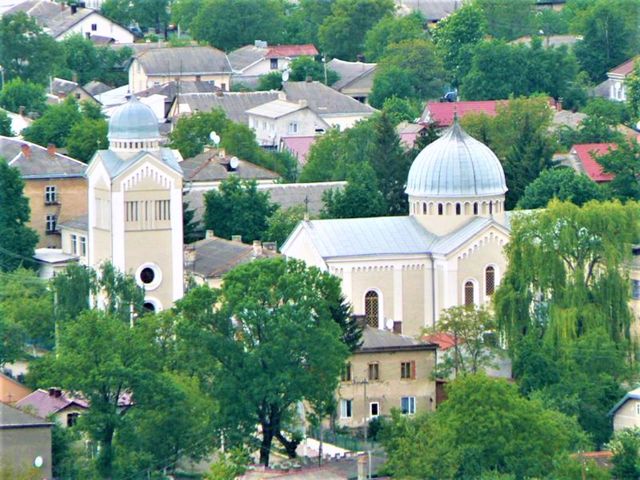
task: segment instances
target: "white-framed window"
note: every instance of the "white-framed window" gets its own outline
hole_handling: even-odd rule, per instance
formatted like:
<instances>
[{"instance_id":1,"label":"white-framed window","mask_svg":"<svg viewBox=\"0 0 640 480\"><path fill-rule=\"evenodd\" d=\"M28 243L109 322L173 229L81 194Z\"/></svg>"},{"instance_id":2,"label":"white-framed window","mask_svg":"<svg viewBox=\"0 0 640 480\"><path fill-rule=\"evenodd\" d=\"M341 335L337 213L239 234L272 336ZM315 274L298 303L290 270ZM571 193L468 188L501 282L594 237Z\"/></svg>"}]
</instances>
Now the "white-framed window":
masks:
<instances>
[{"instance_id":1,"label":"white-framed window","mask_svg":"<svg viewBox=\"0 0 640 480\"><path fill-rule=\"evenodd\" d=\"M632 293L632 299L636 300L640 300L640 280L634 280L636 279L632 280L632 290L631 295Z\"/></svg>"},{"instance_id":2,"label":"white-framed window","mask_svg":"<svg viewBox=\"0 0 640 480\"><path fill-rule=\"evenodd\" d=\"M369 407L369 414L370 418L375 418L379 416L380 414L380 409L379 402L370 402Z\"/></svg>"},{"instance_id":3,"label":"white-framed window","mask_svg":"<svg viewBox=\"0 0 640 480\"><path fill-rule=\"evenodd\" d=\"M415 396L407 396L405 397L401 397L401 413L410 415L415 414L416 410L416 400Z\"/></svg>"},{"instance_id":4,"label":"white-framed window","mask_svg":"<svg viewBox=\"0 0 640 480\"><path fill-rule=\"evenodd\" d=\"M400 379L414 379L417 377L415 376L416 368L415 361L408 361L404 362L401 362L401 370Z\"/></svg>"},{"instance_id":5,"label":"white-framed window","mask_svg":"<svg viewBox=\"0 0 640 480\"><path fill-rule=\"evenodd\" d=\"M290 122L288 125L288 133L290 134L294 134L298 133L298 126L297 122Z\"/></svg>"},{"instance_id":6,"label":"white-framed window","mask_svg":"<svg viewBox=\"0 0 640 480\"><path fill-rule=\"evenodd\" d=\"M78 239L77 235L73 234L71 236L71 253L75 255L78 253Z\"/></svg>"},{"instance_id":7,"label":"white-framed window","mask_svg":"<svg viewBox=\"0 0 640 480\"><path fill-rule=\"evenodd\" d=\"M45 204L55 204L57 201L57 190L55 185L48 185L46 186L45 187Z\"/></svg>"},{"instance_id":8,"label":"white-framed window","mask_svg":"<svg viewBox=\"0 0 640 480\"><path fill-rule=\"evenodd\" d=\"M56 231L57 217L55 214L48 214L45 219L46 223L46 232L50 233Z\"/></svg>"},{"instance_id":9,"label":"white-framed window","mask_svg":"<svg viewBox=\"0 0 640 480\"><path fill-rule=\"evenodd\" d=\"M636 415L639 415L640 417L640 401L636 401Z\"/></svg>"},{"instance_id":10,"label":"white-framed window","mask_svg":"<svg viewBox=\"0 0 640 480\"><path fill-rule=\"evenodd\" d=\"M148 291L153 290L159 286L162 280L162 273L159 266L153 263L146 263L137 268L135 277L138 285L144 288Z\"/></svg>"},{"instance_id":11,"label":"white-framed window","mask_svg":"<svg viewBox=\"0 0 640 480\"><path fill-rule=\"evenodd\" d=\"M80 236L80 255L82 256L86 256L87 252L87 238L84 236Z\"/></svg>"},{"instance_id":12,"label":"white-framed window","mask_svg":"<svg viewBox=\"0 0 640 480\"><path fill-rule=\"evenodd\" d=\"M352 418L353 414L352 407L352 403L353 401L349 399L341 399L340 402L340 417L343 418Z\"/></svg>"}]
</instances>

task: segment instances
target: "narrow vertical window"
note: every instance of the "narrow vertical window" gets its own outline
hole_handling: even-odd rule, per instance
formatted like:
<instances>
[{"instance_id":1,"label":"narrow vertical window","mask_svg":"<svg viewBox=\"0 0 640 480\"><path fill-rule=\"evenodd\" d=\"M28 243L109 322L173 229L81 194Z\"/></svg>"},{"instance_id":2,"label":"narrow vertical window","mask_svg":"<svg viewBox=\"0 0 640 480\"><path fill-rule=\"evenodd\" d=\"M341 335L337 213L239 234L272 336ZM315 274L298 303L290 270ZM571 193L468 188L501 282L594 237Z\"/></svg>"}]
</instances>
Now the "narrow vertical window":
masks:
<instances>
[{"instance_id":1,"label":"narrow vertical window","mask_svg":"<svg viewBox=\"0 0 640 480\"><path fill-rule=\"evenodd\" d=\"M467 281L464 286L464 302L465 306L470 306L474 304L474 286L473 282L469 281Z\"/></svg>"},{"instance_id":2,"label":"narrow vertical window","mask_svg":"<svg viewBox=\"0 0 640 480\"><path fill-rule=\"evenodd\" d=\"M375 328L379 328L379 296L377 292L373 291L368 291L365 295L365 314L367 325Z\"/></svg>"},{"instance_id":3,"label":"narrow vertical window","mask_svg":"<svg viewBox=\"0 0 640 480\"><path fill-rule=\"evenodd\" d=\"M485 291L486 295L490 296L494 294L495 288L495 269L492 265L485 268Z\"/></svg>"}]
</instances>

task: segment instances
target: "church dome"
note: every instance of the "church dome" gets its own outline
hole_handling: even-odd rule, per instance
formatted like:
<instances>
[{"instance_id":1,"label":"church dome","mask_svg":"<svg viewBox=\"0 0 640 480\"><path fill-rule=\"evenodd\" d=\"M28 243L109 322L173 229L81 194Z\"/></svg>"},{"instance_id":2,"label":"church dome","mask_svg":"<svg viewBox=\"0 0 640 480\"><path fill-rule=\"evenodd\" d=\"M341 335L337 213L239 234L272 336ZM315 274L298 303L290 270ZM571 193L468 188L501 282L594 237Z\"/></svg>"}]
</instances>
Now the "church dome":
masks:
<instances>
[{"instance_id":1,"label":"church dome","mask_svg":"<svg viewBox=\"0 0 640 480\"><path fill-rule=\"evenodd\" d=\"M138 101L134 94L129 101L117 109L110 119L108 135L109 140L139 140L160 139L157 117L150 107Z\"/></svg>"},{"instance_id":2,"label":"church dome","mask_svg":"<svg viewBox=\"0 0 640 480\"><path fill-rule=\"evenodd\" d=\"M477 197L503 195L507 190L503 168L495 154L484 144L468 135L455 120L453 125L437 140L425 147L418 155L411 166L408 176L406 192L409 196L426 197Z\"/></svg>"}]
</instances>

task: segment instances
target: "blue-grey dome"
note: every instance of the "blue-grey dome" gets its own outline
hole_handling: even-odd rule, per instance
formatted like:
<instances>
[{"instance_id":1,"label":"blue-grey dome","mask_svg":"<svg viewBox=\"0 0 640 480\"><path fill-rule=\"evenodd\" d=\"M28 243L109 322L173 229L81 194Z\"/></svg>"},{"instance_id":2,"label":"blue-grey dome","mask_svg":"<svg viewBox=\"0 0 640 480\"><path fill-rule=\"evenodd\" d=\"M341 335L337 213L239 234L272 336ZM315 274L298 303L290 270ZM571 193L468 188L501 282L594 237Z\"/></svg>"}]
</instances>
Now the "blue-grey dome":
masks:
<instances>
[{"instance_id":1,"label":"blue-grey dome","mask_svg":"<svg viewBox=\"0 0 640 480\"><path fill-rule=\"evenodd\" d=\"M411 196L428 197L462 197L503 195L507 190L503 168L495 154L484 144L468 135L455 120L453 126L446 131L439 139L430 144L421 151L413 162L408 175L406 193Z\"/></svg>"},{"instance_id":2,"label":"blue-grey dome","mask_svg":"<svg viewBox=\"0 0 640 480\"><path fill-rule=\"evenodd\" d=\"M152 109L148 106L138 101L134 94L129 101L117 109L112 116L109 122L109 127L108 136L109 140L133 140L156 139L160 137L157 118Z\"/></svg>"}]
</instances>

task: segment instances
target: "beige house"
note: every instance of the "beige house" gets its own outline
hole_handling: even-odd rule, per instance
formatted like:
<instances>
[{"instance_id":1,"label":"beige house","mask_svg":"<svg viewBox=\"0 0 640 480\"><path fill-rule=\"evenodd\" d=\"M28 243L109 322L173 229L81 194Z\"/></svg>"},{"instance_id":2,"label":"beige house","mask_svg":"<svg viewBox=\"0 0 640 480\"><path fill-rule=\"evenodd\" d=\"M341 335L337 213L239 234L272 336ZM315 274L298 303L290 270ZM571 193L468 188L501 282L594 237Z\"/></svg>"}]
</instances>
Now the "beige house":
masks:
<instances>
[{"instance_id":1,"label":"beige house","mask_svg":"<svg viewBox=\"0 0 640 480\"><path fill-rule=\"evenodd\" d=\"M630 391L615 405L609 413L613 420L613 427L614 431L617 431L629 428L635 428L640 427L640 388L635 389Z\"/></svg>"},{"instance_id":2,"label":"beige house","mask_svg":"<svg viewBox=\"0 0 640 480\"><path fill-rule=\"evenodd\" d=\"M436 381L431 377L436 364L437 345L420 342L411 338L367 326L363 329L363 345L353 354L344 368L340 384L336 394L338 402L337 421L340 426L355 428L362 426L373 418L390 415L392 409L398 409L404 414L410 415L436 409Z\"/></svg>"},{"instance_id":3,"label":"beige house","mask_svg":"<svg viewBox=\"0 0 640 480\"><path fill-rule=\"evenodd\" d=\"M456 122L439 139L428 146L416 157L410 169L406 189L409 199L409 216L400 217L360 218L303 221L294 230L280 250L287 256L300 259L340 278L344 295L350 301L355 315L364 315L369 326L411 336L418 336L423 328L436 325L441 310L458 305L483 304L489 302L507 267L503 249L509 239L509 216L504 210L504 195L507 189L501 164L493 152L485 145L471 137Z\"/></svg>"},{"instance_id":4,"label":"beige house","mask_svg":"<svg viewBox=\"0 0 640 480\"><path fill-rule=\"evenodd\" d=\"M30 394L32 390L23 384L12 378L0 372L0 402L9 404L13 404Z\"/></svg>"},{"instance_id":5,"label":"beige house","mask_svg":"<svg viewBox=\"0 0 640 480\"><path fill-rule=\"evenodd\" d=\"M47 390L39 389L31 393L16 403L16 406L22 410L28 411L42 418L53 418L60 425L64 427L70 427L75 425L79 416L86 412L88 408L87 402L81 399L72 397L68 394L56 388L51 388Z\"/></svg>"},{"instance_id":6,"label":"beige house","mask_svg":"<svg viewBox=\"0 0 640 480\"><path fill-rule=\"evenodd\" d=\"M31 212L29 226L39 234L38 248L60 248L61 242L58 224L70 219L87 213L87 182L84 176L87 165L58 152L53 144L46 148L16 138L0 136L0 157L5 159L9 165L18 169L25 183L24 194L28 199Z\"/></svg>"},{"instance_id":7,"label":"beige house","mask_svg":"<svg viewBox=\"0 0 640 480\"><path fill-rule=\"evenodd\" d=\"M212 47L204 46L188 46L182 47L153 48L142 52L135 56L129 68L129 88L131 93L135 93L175 80L195 82L210 82L223 90L229 90L231 86L231 66L225 53Z\"/></svg>"},{"instance_id":8,"label":"beige house","mask_svg":"<svg viewBox=\"0 0 640 480\"><path fill-rule=\"evenodd\" d=\"M183 174L179 164L182 159L178 151L161 147L157 119L152 110L132 96L129 102L119 108L110 119L108 135L110 149L97 151L87 170L88 185L87 264L97 269L104 261L110 261L118 270L132 275L145 290L145 307L153 312L166 309L183 296L182 211Z\"/></svg>"},{"instance_id":9,"label":"beige house","mask_svg":"<svg viewBox=\"0 0 640 480\"><path fill-rule=\"evenodd\" d=\"M330 69L334 71L339 75L339 79L330 87L363 103L368 103L368 98L371 92L373 85L373 80L377 65L376 63L351 62L338 59L332 59L327 65Z\"/></svg>"}]
</instances>

